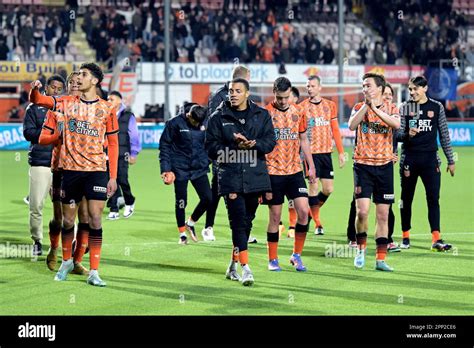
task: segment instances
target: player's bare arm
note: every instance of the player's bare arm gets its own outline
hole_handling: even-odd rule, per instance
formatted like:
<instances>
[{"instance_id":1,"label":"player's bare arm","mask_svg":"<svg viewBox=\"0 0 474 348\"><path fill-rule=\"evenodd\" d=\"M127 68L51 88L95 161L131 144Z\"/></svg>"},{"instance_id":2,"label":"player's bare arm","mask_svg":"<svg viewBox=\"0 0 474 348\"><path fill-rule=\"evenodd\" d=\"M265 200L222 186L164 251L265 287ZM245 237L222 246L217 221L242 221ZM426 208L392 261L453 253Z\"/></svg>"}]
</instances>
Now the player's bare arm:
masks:
<instances>
[{"instance_id":1,"label":"player's bare arm","mask_svg":"<svg viewBox=\"0 0 474 348\"><path fill-rule=\"evenodd\" d=\"M353 131L357 129L358 125L361 123L369 108L369 107L365 102L362 107L357 111L349 118L348 125L349 129Z\"/></svg>"},{"instance_id":2,"label":"player's bare arm","mask_svg":"<svg viewBox=\"0 0 474 348\"><path fill-rule=\"evenodd\" d=\"M399 129L400 127L400 116L397 114L390 115L385 112L376 106L375 103L371 103L370 107L377 115L380 118L390 127L395 129Z\"/></svg>"},{"instance_id":3,"label":"player's bare arm","mask_svg":"<svg viewBox=\"0 0 474 348\"><path fill-rule=\"evenodd\" d=\"M306 132L299 134L300 142L301 149L303 153L305 159L308 164L309 168L309 182L312 183L316 182L316 173L312 155L308 138Z\"/></svg>"}]
</instances>

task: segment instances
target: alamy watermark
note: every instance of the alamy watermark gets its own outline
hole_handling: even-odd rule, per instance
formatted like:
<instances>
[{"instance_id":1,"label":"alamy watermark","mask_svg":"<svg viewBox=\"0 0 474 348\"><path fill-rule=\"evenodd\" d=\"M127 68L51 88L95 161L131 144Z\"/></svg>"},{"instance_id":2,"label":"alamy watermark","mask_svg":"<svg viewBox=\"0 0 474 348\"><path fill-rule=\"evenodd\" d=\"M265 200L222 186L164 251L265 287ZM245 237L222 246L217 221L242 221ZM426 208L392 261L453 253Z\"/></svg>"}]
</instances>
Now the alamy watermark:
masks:
<instances>
[{"instance_id":1,"label":"alamy watermark","mask_svg":"<svg viewBox=\"0 0 474 348\"><path fill-rule=\"evenodd\" d=\"M34 246L30 244L10 244L10 242L5 242L7 243L0 243L0 258L32 258L33 256L33 252Z\"/></svg>"},{"instance_id":2,"label":"alamy watermark","mask_svg":"<svg viewBox=\"0 0 474 348\"><path fill-rule=\"evenodd\" d=\"M217 163L246 163L250 164L250 167L257 167L257 151L255 150L234 149L230 149L226 147L224 150L219 150L217 153Z\"/></svg>"},{"instance_id":3,"label":"alamy watermark","mask_svg":"<svg viewBox=\"0 0 474 348\"><path fill-rule=\"evenodd\" d=\"M324 252L325 257L332 258L354 258L357 254L357 248L351 247L347 244L338 244L335 242L331 243L333 244L327 244L325 247L325 254Z\"/></svg>"}]
</instances>

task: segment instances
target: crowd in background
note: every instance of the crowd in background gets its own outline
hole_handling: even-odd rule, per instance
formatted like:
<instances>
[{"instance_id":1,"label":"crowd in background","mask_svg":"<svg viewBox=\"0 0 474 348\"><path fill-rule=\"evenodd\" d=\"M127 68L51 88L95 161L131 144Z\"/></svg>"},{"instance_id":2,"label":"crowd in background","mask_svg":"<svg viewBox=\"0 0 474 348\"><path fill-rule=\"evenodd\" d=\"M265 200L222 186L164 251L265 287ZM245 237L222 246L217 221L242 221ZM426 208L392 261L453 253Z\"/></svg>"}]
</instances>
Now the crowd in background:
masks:
<instances>
[{"instance_id":1,"label":"crowd in background","mask_svg":"<svg viewBox=\"0 0 474 348\"><path fill-rule=\"evenodd\" d=\"M181 7L173 7L171 30L171 61L182 62L234 62L237 58L240 62L332 64L336 62L336 52L330 39L323 43L314 31L303 32L290 22L323 20L327 21L336 20L337 0L300 0L289 4L288 0L266 1L223 0L223 8L204 8L199 1L182 1ZM402 58L405 63L426 65L429 60L459 58L474 64L474 45L467 46L467 20L465 16L452 11L450 2L442 0L398 0L387 2L371 2L364 7L363 19L374 27L384 39L371 47L368 40L362 40L357 53L357 64L398 64ZM97 62L107 62L110 67L127 56L132 65L138 61L159 62L164 60L164 10L161 2L129 1L125 6L112 0L107 0L110 6L89 6L84 10L82 27L90 46L95 50ZM0 10L0 60L13 60L15 52L23 60L54 60L55 54L65 55L71 31L76 31L77 0L68 0L64 9L15 5L5 5ZM354 5L352 0L345 0L345 13L361 13L360 8Z\"/></svg>"},{"instance_id":2,"label":"crowd in background","mask_svg":"<svg viewBox=\"0 0 474 348\"><path fill-rule=\"evenodd\" d=\"M0 8L0 60L14 60L15 55L23 61L44 60L54 61L56 53L65 57L71 31L76 31L77 8L77 1L67 1L67 3L63 8L59 8L40 6L5 5Z\"/></svg>"},{"instance_id":3,"label":"crowd in background","mask_svg":"<svg viewBox=\"0 0 474 348\"><path fill-rule=\"evenodd\" d=\"M370 2L367 15L372 19L371 23L383 38L384 42L377 42L373 54L375 64L395 64L397 59L402 58L409 64L427 65L430 60L451 59L467 59L474 65L474 42L468 46L467 39L467 31L468 21L466 15L452 11L452 1L440 0L396 0L390 1ZM359 51L361 58L361 63L366 64L368 50L366 42L362 42Z\"/></svg>"}]
</instances>

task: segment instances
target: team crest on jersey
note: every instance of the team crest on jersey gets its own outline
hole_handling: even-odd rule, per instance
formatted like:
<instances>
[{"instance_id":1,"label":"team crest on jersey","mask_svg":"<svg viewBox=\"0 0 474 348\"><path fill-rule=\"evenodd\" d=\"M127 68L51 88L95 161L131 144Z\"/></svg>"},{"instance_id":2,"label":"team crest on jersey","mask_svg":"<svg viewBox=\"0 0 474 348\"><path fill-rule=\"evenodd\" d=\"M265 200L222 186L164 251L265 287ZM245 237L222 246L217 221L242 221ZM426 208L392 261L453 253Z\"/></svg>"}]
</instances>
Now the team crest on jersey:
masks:
<instances>
[{"instance_id":1,"label":"team crest on jersey","mask_svg":"<svg viewBox=\"0 0 474 348\"><path fill-rule=\"evenodd\" d=\"M427 112L427 116L430 118L433 118L434 116L434 111L430 110Z\"/></svg>"},{"instance_id":2,"label":"team crest on jersey","mask_svg":"<svg viewBox=\"0 0 474 348\"><path fill-rule=\"evenodd\" d=\"M298 120L298 115L292 115L292 120L293 122L297 122Z\"/></svg>"}]
</instances>

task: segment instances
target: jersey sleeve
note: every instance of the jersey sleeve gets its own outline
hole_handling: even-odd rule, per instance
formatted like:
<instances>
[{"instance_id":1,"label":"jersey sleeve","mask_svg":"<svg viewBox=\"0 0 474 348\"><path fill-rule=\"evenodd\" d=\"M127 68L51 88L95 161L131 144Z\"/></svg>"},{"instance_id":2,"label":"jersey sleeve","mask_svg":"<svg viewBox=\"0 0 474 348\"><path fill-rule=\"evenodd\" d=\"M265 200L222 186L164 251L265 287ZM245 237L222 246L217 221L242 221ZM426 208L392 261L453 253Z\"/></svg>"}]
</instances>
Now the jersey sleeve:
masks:
<instances>
[{"instance_id":1,"label":"jersey sleeve","mask_svg":"<svg viewBox=\"0 0 474 348\"><path fill-rule=\"evenodd\" d=\"M335 119L337 120L338 115L338 111L337 104L333 102L331 104L331 120Z\"/></svg>"},{"instance_id":2,"label":"jersey sleeve","mask_svg":"<svg viewBox=\"0 0 474 348\"><path fill-rule=\"evenodd\" d=\"M301 133L306 132L308 127L307 124L307 119L306 115L302 109L301 108L297 108L297 109L299 112L300 117L299 118L299 133Z\"/></svg>"},{"instance_id":3,"label":"jersey sleeve","mask_svg":"<svg viewBox=\"0 0 474 348\"><path fill-rule=\"evenodd\" d=\"M59 129L58 131L56 114L54 112L48 111L46 115L45 120L39 137L38 144L42 145L56 144L59 140L60 132Z\"/></svg>"},{"instance_id":4,"label":"jersey sleeve","mask_svg":"<svg viewBox=\"0 0 474 348\"><path fill-rule=\"evenodd\" d=\"M115 110L112 110L109 115L106 125L106 135L108 135L115 134L119 132L118 122Z\"/></svg>"}]
</instances>

